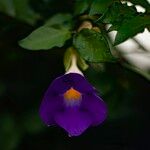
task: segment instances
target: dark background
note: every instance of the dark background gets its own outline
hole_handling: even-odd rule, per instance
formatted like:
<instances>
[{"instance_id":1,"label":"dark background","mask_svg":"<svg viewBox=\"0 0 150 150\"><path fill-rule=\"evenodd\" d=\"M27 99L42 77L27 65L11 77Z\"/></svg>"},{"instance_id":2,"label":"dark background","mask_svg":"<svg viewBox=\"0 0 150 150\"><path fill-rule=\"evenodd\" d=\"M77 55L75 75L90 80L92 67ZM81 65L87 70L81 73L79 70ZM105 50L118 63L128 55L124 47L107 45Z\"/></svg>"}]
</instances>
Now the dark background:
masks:
<instances>
[{"instance_id":1,"label":"dark background","mask_svg":"<svg viewBox=\"0 0 150 150\"><path fill-rule=\"evenodd\" d=\"M72 150L83 149L118 150L146 150L150 149L149 140L150 142L150 125L149 121L150 117L150 83L143 77L129 70L122 67L119 63L93 64L89 64L90 66L88 70L84 73L88 80L98 89L104 100L108 104L109 110L109 115L106 121L101 126L89 128L85 133L78 137L69 138L64 130L58 127L46 127L39 118L38 111L44 93L52 80L64 73L63 63L63 54L66 48L56 48L46 51L31 51L23 49L18 45L18 41L25 37L34 29L41 24L43 20L40 20L34 27L15 19L1 13L0 14L0 150L42 150L40 149L48 150ZM61 3L51 1L51 9L49 9L48 1L38 0L35 4L35 0L33 0L32 5L34 9L39 11L46 18L59 10L60 12L71 11L71 2ZM49 14L47 14L47 10L49 10Z\"/></svg>"}]
</instances>

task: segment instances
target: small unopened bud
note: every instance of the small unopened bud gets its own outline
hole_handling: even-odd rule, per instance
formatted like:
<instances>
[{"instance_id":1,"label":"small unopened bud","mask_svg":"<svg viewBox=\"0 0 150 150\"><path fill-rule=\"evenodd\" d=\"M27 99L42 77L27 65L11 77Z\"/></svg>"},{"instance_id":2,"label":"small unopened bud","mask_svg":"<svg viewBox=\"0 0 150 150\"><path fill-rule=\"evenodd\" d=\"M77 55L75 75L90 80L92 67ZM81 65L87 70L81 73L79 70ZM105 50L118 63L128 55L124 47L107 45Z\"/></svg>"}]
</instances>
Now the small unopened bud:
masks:
<instances>
[{"instance_id":1,"label":"small unopened bud","mask_svg":"<svg viewBox=\"0 0 150 150\"><path fill-rule=\"evenodd\" d=\"M92 29L92 23L89 21L84 21L80 26L77 31L79 32L83 29L87 28L88 29Z\"/></svg>"}]
</instances>

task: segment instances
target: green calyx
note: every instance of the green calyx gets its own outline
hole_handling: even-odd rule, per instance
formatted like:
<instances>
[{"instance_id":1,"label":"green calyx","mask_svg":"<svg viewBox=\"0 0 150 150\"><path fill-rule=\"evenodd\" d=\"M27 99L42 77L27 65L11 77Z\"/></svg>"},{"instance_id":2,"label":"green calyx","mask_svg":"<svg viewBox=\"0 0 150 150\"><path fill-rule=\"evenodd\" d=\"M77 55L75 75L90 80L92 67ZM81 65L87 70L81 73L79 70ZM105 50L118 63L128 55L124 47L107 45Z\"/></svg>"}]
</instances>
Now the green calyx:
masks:
<instances>
[{"instance_id":1,"label":"green calyx","mask_svg":"<svg viewBox=\"0 0 150 150\"><path fill-rule=\"evenodd\" d=\"M64 55L64 66L66 71L68 71L68 70L71 66L72 62L72 58L75 56L77 60L77 66L84 71L88 68L88 64L86 62L78 53L75 49L74 47L69 47L66 51Z\"/></svg>"}]
</instances>

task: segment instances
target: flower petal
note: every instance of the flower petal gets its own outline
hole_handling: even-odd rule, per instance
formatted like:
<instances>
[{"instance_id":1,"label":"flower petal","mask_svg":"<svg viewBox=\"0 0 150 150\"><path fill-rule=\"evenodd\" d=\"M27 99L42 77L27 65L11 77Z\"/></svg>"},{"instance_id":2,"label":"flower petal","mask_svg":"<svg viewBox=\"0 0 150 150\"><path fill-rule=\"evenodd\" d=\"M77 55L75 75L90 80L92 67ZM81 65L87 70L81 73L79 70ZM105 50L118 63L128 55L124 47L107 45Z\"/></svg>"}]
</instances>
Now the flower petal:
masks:
<instances>
[{"instance_id":1,"label":"flower petal","mask_svg":"<svg viewBox=\"0 0 150 150\"><path fill-rule=\"evenodd\" d=\"M68 81L70 80L66 80L68 79L64 76L66 75L63 75L59 77L54 80L53 81L49 87L48 86L47 93L54 93L58 95L59 94L63 94L64 93L72 86L70 82Z\"/></svg>"},{"instance_id":2,"label":"flower petal","mask_svg":"<svg viewBox=\"0 0 150 150\"><path fill-rule=\"evenodd\" d=\"M81 110L83 110L87 112L91 115L92 121L93 119L92 125L94 125L94 126L99 124L103 122L106 119L107 115L107 107L104 101L99 97L95 94L87 94L82 96Z\"/></svg>"},{"instance_id":3,"label":"flower petal","mask_svg":"<svg viewBox=\"0 0 150 150\"><path fill-rule=\"evenodd\" d=\"M49 93L53 93L62 94L66 92L66 91L72 87L76 90L77 90L82 93L90 92L93 91L91 92L95 91L95 90L87 80L81 75L77 73L70 73L66 74L57 78L52 82L47 91Z\"/></svg>"},{"instance_id":4,"label":"flower petal","mask_svg":"<svg viewBox=\"0 0 150 150\"><path fill-rule=\"evenodd\" d=\"M55 120L57 124L63 128L68 132L69 136L77 136L83 133L91 124L91 118L84 112L82 112L75 108L76 109L72 108L67 108L69 109L65 109L67 110L61 113L59 113L55 116Z\"/></svg>"},{"instance_id":5,"label":"flower petal","mask_svg":"<svg viewBox=\"0 0 150 150\"><path fill-rule=\"evenodd\" d=\"M74 73L68 73L70 74L66 74L64 77L64 80L69 81L73 88L77 90L81 93L91 92L92 90L92 92L96 90L91 85L84 77L85 76L80 75L82 74Z\"/></svg>"},{"instance_id":6,"label":"flower petal","mask_svg":"<svg viewBox=\"0 0 150 150\"><path fill-rule=\"evenodd\" d=\"M39 114L40 112L40 116L44 123L48 125L52 125L55 124L54 116L56 112L58 112L62 111L64 107L63 106L63 98L60 96L49 95L45 95L41 104Z\"/></svg>"}]
</instances>

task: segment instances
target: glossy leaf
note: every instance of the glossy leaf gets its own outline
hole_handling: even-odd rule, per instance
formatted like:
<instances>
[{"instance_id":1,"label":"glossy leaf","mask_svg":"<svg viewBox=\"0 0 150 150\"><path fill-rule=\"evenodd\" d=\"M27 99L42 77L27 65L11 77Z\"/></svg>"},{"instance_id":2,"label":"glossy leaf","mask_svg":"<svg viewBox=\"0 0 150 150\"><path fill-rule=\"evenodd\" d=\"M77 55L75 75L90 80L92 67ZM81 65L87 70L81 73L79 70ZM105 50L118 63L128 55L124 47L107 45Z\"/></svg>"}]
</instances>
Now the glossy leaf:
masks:
<instances>
[{"instance_id":1,"label":"glossy leaf","mask_svg":"<svg viewBox=\"0 0 150 150\"><path fill-rule=\"evenodd\" d=\"M27 37L19 42L20 46L22 46L24 48L31 50L42 50L42 49L44 50L52 48L56 46L58 47L62 47L64 45L65 41L69 39L71 37L71 33L65 28L56 29L51 27L49 27L43 26L39 28L34 31Z\"/></svg>"},{"instance_id":2,"label":"glossy leaf","mask_svg":"<svg viewBox=\"0 0 150 150\"><path fill-rule=\"evenodd\" d=\"M80 32L75 35L74 40L73 42L75 47L82 57L86 60L92 62L104 62L111 61L113 60L113 56L112 56L110 51L109 48L108 44L106 40L102 35L102 34L93 30L85 29L84 29L80 31Z\"/></svg>"},{"instance_id":3,"label":"glossy leaf","mask_svg":"<svg viewBox=\"0 0 150 150\"><path fill-rule=\"evenodd\" d=\"M130 20L126 20L124 21L119 29L115 38L115 42L114 45L117 45L123 42L129 38L130 38L141 32L143 32L146 26L150 24L150 17L148 16L137 16L135 17Z\"/></svg>"},{"instance_id":4,"label":"glossy leaf","mask_svg":"<svg viewBox=\"0 0 150 150\"><path fill-rule=\"evenodd\" d=\"M112 4L106 12L100 21L102 21L104 23L108 23L112 24L115 23L119 23L120 25L120 21L121 22L125 19L129 19L134 17L137 13L136 8L133 6L128 6L125 4L123 4L119 2L116 2Z\"/></svg>"},{"instance_id":5,"label":"glossy leaf","mask_svg":"<svg viewBox=\"0 0 150 150\"><path fill-rule=\"evenodd\" d=\"M138 14L136 10L135 6L127 6L127 4L123 4L119 2L114 2L109 8L103 16L98 19L98 22L101 23L101 22L104 23L111 24L111 28L108 29L108 32L115 30L117 31L123 23L124 20L129 20L133 18Z\"/></svg>"}]
</instances>

